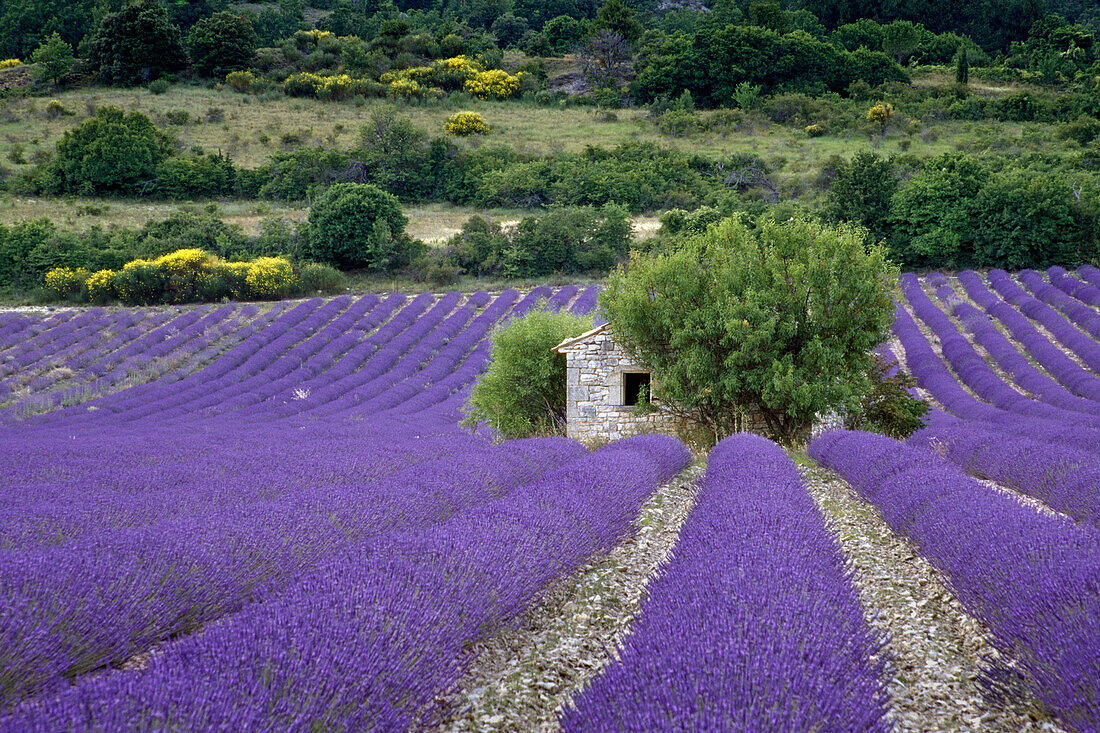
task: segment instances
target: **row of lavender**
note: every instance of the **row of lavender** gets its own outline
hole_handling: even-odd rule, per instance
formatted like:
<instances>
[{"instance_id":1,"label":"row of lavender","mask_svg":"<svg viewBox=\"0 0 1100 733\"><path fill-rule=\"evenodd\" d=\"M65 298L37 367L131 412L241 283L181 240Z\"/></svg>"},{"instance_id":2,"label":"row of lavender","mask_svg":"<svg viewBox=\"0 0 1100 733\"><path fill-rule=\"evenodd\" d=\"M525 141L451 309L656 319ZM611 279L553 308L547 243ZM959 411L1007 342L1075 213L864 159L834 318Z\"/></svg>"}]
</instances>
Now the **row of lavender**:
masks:
<instances>
[{"instance_id":1,"label":"row of lavender","mask_svg":"<svg viewBox=\"0 0 1100 733\"><path fill-rule=\"evenodd\" d=\"M516 294L403 298L311 301L287 308L205 368L0 428L3 486L0 591L9 602L0 612L0 693L5 707L25 700L4 722L11 729L70 727L148 724L202 728L211 720L302 720L325 726L345 715L365 726L363 702L378 699L371 684L391 690L387 711L369 712L368 719L406 719L461 670L466 643L530 602L547 582L623 536L649 490L684 466L687 451L675 441L653 438L599 452L586 464L570 441L496 447L453 428L463 390L484 365L491 327L549 295L552 307L592 308L595 290ZM383 655L336 709L322 709L324 685L343 685L337 668L327 677L287 656L279 634L260 625L293 616L312 644L337 643L348 666L371 663L364 649ZM401 602L393 614L428 613L388 647L378 641L395 631L391 622L366 637L339 615L325 628L316 603L342 604L354 596L360 610ZM187 697L176 684L200 646L206 662L190 667L197 678L224 668L216 694ZM174 638L139 684L131 673L84 674L136 659ZM410 644L425 643L416 701L406 696ZM137 685L163 693L133 707L107 704ZM272 659L242 669L240 639ZM476 594L470 592L489 562L503 574ZM533 481L549 467L579 462L550 481ZM283 673L303 680L288 698ZM283 703L256 702L263 686ZM218 624L193 638L187 633L217 620ZM340 582L327 597L316 586ZM446 603L425 607L423 593ZM460 588L470 604L457 604ZM509 601L500 593L514 583Z\"/></svg>"},{"instance_id":2,"label":"row of lavender","mask_svg":"<svg viewBox=\"0 0 1100 733\"><path fill-rule=\"evenodd\" d=\"M991 292L975 272L963 272L958 279L966 293L981 310L958 296L943 276L933 273L926 280L997 366L1023 390L1039 399L1031 399L998 377L946 315L928 299L913 276L903 276L902 287L911 308L939 340L945 358L955 370L953 376L933 352L906 312L900 310L895 330L905 348L912 373L954 416L934 411L928 428L915 435L912 441L934 445L967 470L1036 497L1080 521L1100 524L1100 436L1096 429L1100 391L1100 379L1053 344L1017 309ZM1019 290L1007 274L994 271L989 280L1025 312L1042 319L1043 326L1066 343L1084 340L1100 354L1100 346L1076 330L1075 326ZM980 403L955 382L956 378L991 404ZM1020 350L997 328L997 322L1020 344ZM1088 355L1089 350L1080 345L1077 351Z\"/></svg>"},{"instance_id":3,"label":"row of lavender","mask_svg":"<svg viewBox=\"0 0 1100 733\"><path fill-rule=\"evenodd\" d=\"M842 475L865 500L876 506L892 529L909 539L945 577L951 589L967 611L984 622L1002 656L989 671L990 679L1009 686L1021 678L1038 700L1072 730L1100 731L1100 535L1094 527L1078 524L1064 517L1041 513L1011 497L984 486L926 448L913 447L871 433L836 431L819 436L809 447L811 457Z\"/></svg>"},{"instance_id":4,"label":"row of lavender","mask_svg":"<svg viewBox=\"0 0 1100 733\"><path fill-rule=\"evenodd\" d=\"M1044 277L1026 270L1015 278L1001 271L990 272L987 283L975 272L960 272L957 292L945 277L934 272L923 281L948 311L939 309L914 275L903 276L901 284L907 307L899 307L894 330L917 382L944 408L931 411L928 427L912 435L907 446L885 438L857 433L829 433L811 444L810 454L848 479L864 498L877 506L894 529L910 538L945 576L965 608L988 625L1006 661L1000 680L1023 678L1037 698L1073 730L1100 730L1100 421L1100 344L1095 340L1100 319L1100 290L1090 283L1100 272L1083 267L1076 277L1054 267ZM1039 499L1060 514L1041 512L966 476L962 470ZM942 358L932 349L930 338L939 344Z\"/></svg>"},{"instance_id":5,"label":"row of lavender","mask_svg":"<svg viewBox=\"0 0 1100 733\"><path fill-rule=\"evenodd\" d=\"M664 436L647 436L618 443L588 455L570 441L550 439L461 452L410 467L361 496L346 500L362 515L364 503L395 503L405 510L386 520L384 532L360 530L302 573L282 592L254 602L202 633L167 645L142 669L81 678L76 685L18 707L0 721L4 730L115 729L135 727L178 727L186 729L404 729L461 674L468 662L470 643L528 606L546 584L623 538L649 492L685 467L689 457L685 446ZM376 526L365 515L359 525Z\"/></svg>"},{"instance_id":6,"label":"row of lavender","mask_svg":"<svg viewBox=\"0 0 1100 733\"><path fill-rule=\"evenodd\" d=\"M561 717L565 731L756 730L779 731L840 730L885 731L887 704L882 644L866 623L843 556L791 460L780 447L759 436L739 435L724 439L711 452L702 491L682 531L672 560L653 584L616 662L609 666Z\"/></svg>"}]
</instances>

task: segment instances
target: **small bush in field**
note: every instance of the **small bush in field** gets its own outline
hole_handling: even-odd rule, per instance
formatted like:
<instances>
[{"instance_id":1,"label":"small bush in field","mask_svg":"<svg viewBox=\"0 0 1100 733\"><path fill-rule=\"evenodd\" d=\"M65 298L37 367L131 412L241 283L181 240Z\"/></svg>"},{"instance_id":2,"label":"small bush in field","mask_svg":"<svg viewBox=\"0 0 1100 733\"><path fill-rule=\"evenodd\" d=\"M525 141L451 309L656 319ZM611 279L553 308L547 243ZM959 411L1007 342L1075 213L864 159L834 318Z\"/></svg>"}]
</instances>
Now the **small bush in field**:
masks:
<instances>
[{"instance_id":1,"label":"small bush in field","mask_svg":"<svg viewBox=\"0 0 1100 733\"><path fill-rule=\"evenodd\" d=\"M86 293L89 301L93 303L103 303L115 297L116 293L114 287L114 277L115 273L113 270L105 269L92 273L85 282Z\"/></svg>"},{"instance_id":2,"label":"small bush in field","mask_svg":"<svg viewBox=\"0 0 1100 733\"><path fill-rule=\"evenodd\" d=\"M151 94L158 95L166 93L170 87L170 83L165 79L161 78L150 83L148 88Z\"/></svg>"},{"instance_id":3,"label":"small bush in field","mask_svg":"<svg viewBox=\"0 0 1100 733\"><path fill-rule=\"evenodd\" d=\"M303 294L336 294L346 289L347 281L344 275L337 269L328 265L320 263L306 263L300 268L299 277Z\"/></svg>"},{"instance_id":4,"label":"small bush in field","mask_svg":"<svg viewBox=\"0 0 1100 733\"><path fill-rule=\"evenodd\" d=\"M299 286L298 278L294 273L289 262L285 258L269 257L261 257L250 263L245 281L250 297L260 299L285 298Z\"/></svg>"},{"instance_id":5,"label":"small bush in field","mask_svg":"<svg viewBox=\"0 0 1100 733\"><path fill-rule=\"evenodd\" d=\"M58 100L54 99L47 103L45 110L45 116L49 119L56 119L63 116L73 114Z\"/></svg>"},{"instance_id":6,"label":"small bush in field","mask_svg":"<svg viewBox=\"0 0 1100 733\"><path fill-rule=\"evenodd\" d=\"M810 125L806 126L805 130L808 136L812 138L820 137L826 134L826 129L820 124L815 123Z\"/></svg>"},{"instance_id":7,"label":"small bush in field","mask_svg":"<svg viewBox=\"0 0 1100 733\"><path fill-rule=\"evenodd\" d=\"M62 267L49 270L44 279L44 287L53 296L63 299L79 294L91 274L86 268L70 268Z\"/></svg>"},{"instance_id":8,"label":"small bush in field","mask_svg":"<svg viewBox=\"0 0 1100 733\"><path fill-rule=\"evenodd\" d=\"M477 134L485 134L489 132L490 128L481 115L475 112L463 111L449 116L444 125L444 130L446 134L457 136L467 136Z\"/></svg>"},{"instance_id":9,"label":"small bush in field","mask_svg":"<svg viewBox=\"0 0 1100 733\"><path fill-rule=\"evenodd\" d=\"M465 406L463 424L472 427L484 424L496 431L504 440L563 432L566 399L566 373L565 356L550 350L562 341L579 335L592 327L591 316L584 317L565 312L549 312L538 308L498 329L491 336L490 364L487 370L476 382Z\"/></svg>"},{"instance_id":10,"label":"small bush in field","mask_svg":"<svg viewBox=\"0 0 1100 733\"><path fill-rule=\"evenodd\" d=\"M234 71L227 74L225 79L227 84L236 91L242 93L248 92L257 79L256 75L250 71Z\"/></svg>"}]
</instances>

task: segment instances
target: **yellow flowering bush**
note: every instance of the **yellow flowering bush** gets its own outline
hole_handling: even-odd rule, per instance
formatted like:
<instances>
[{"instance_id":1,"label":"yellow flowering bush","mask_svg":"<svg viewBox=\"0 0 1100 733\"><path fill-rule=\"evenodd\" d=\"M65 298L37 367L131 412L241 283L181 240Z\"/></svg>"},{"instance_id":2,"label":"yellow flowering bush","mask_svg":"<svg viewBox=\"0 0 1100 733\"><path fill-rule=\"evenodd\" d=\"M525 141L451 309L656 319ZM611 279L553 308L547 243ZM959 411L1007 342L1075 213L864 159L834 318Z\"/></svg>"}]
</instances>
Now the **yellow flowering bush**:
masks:
<instances>
[{"instance_id":1,"label":"yellow flowering bush","mask_svg":"<svg viewBox=\"0 0 1100 733\"><path fill-rule=\"evenodd\" d=\"M894 111L893 105L889 103L879 102L870 108L866 115L867 121L876 125L881 128L885 128Z\"/></svg>"},{"instance_id":2,"label":"yellow flowering bush","mask_svg":"<svg viewBox=\"0 0 1100 733\"><path fill-rule=\"evenodd\" d=\"M109 269L104 269L92 273L87 279L85 283L88 299L93 302L100 303L105 302L115 296L114 278L115 272Z\"/></svg>"},{"instance_id":3,"label":"yellow flowering bush","mask_svg":"<svg viewBox=\"0 0 1100 733\"><path fill-rule=\"evenodd\" d=\"M249 263L248 271L245 282L251 297L260 299L285 297L295 290L298 284L298 280L290 264L286 259L277 257L261 257Z\"/></svg>"},{"instance_id":4,"label":"yellow flowering bush","mask_svg":"<svg viewBox=\"0 0 1100 733\"><path fill-rule=\"evenodd\" d=\"M485 134L489 132L490 128L481 115L474 112L464 111L450 115L447 119L444 126L444 132L449 135L462 136L477 134Z\"/></svg>"},{"instance_id":5,"label":"yellow flowering bush","mask_svg":"<svg viewBox=\"0 0 1100 733\"><path fill-rule=\"evenodd\" d=\"M188 274L197 273L208 260L209 256L205 251L196 248L178 250L160 257L152 261L151 264L164 270L171 274ZM129 263L124 266L123 270L135 263Z\"/></svg>"},{"instance_id":6,"label":"yellow flowering bush","mask_svg":"<svg viewBox=\"0 0 1100 733\"><path fill-rule=\"evenodd\" d=\"M227 74L225 80L228 85L237 92L244 93L248 92L256 81L257 77L253 72L245 70L246 71L234 71Z\"/></svg>"},{"instance_id":7,"label":"yellow flowering bush","mask_svg":"<svg viewBox=\"0 0 1100 733\"><path fill-rule=\"evenodd\" d=\"M85 268L79 268L73 269L64 267L50 269L44 277L44 286L47 291L58 298L66 298L80 293L91 272Z\"/></svg>"},{"instance_id":8,"label":"yellow flowering bush","mask_svg":"<svg viewBox=\"0 0 1100 733\"><path fill-rule=\"evenodd\" d=\"M22 65L22 61L17 58L12 58L10 59L0 60L0 69L10 68Z\"/></svg>"},{"instance_id":9,"label":"yellow flowering bush","mask_svg":"<svg viewBox=\"0 0 1100 733\"><path fill-rule=\"evenodd\" d=\"M327 100L339 100L351 98L357 95L370 96L381 96L386 86L368 79L352 77L346 74L322 76L308 72L304 72L288 77L283 84L283 92L289 96L312 96Z\"/></svg>"},{"instance_id":10,"label":"yellow flowering bush","mask_svg":"<svg viewBox=\"0 0 1100 733\"><path fill-rule=\"evenodd\" d=\"M217 300L229 297L237 299L266 299L286 297L301 291L301 282L290 261L281 257L261 257L249 262L226 262L200 249L194 248L175 251L152 260L139 259L126 263L119 271L103 270L91 273L86 269L55 268L46 274L44 288L58 298L84 294L89 301L102 303L116 297L125 304L180 303Z\"/></svg>"},{"instance_id":11,"label":"yellow flowering bush","mask_svg":"<svg viewBox=\"0 0 1100 733\"><path fill-rule=\"evenodd\" d=\"M826 128L819 124L815 123L805 127L805 131L809 137L819 137L826 134Z\"/></svg>"},{"instance_id":12,"label":"yellow flowering bush","mask_svg":"<svg viewBox=\"0 0 1100 733\"><path fill-rule=\"evenodd\" d=\"M503 99L511 97L518 93L523 72L511 75L499 68L487 71L479 72L465 82L464 89L468 92L477 96L481 99Z\"/></svg>"},{"instance_id":13,"label":"yellow flowering bush","mask_svg":"<svg viewBox=\"0 0 1100 733\"><path fill-rule=\"evenodd\" d=\"M324 79L318 75L308 72L303 72L287 77L283 83L283 92L289 96L316 96L317 89L321 87L324 83Z\"/></svg>"}]
</instances>

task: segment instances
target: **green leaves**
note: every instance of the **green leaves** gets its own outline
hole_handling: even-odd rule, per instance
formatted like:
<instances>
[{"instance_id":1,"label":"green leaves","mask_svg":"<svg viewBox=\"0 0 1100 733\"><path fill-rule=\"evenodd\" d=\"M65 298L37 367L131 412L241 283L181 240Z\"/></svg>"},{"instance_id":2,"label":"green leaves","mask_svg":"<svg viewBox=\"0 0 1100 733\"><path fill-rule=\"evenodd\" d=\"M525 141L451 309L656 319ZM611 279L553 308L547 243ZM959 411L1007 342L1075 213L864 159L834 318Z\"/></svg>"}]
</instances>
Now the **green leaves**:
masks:
<instances>
[{"instance_id":1,"label":"green leaves","mask_svg":"<svg viewBox=\"0 0 1100 733\"><path fill-rule=\"evenodd\" d=\"M733 429L738 411L761 409L777 439L792 440L820 411L851 406L868 385L869 351L887 335L893 314L891 287L897 271L886 260L883 246L865 246L866 230L848 225L834 227L802 218L785 222L763 221L755 235L738 220L732 218L671 250L648 256L635 255L627 267L614 271L599 301L621 341L642 362L653 368L665 400L684 410L697 411L700 420L721 435Z\"/></svg>"},{"instance_id":2,"label":"green leaves","mask_svg":"<svg viewBox=\"0 0 1100 733\"><path fill-rule=\"evenodd\" d=\"M592 316L577 316L567 312L549 312L536 308L521 318L511 321L493 334L489 369L476 381L465 407L464 426L473 427L484 424L498 432L503 439L511 439L557 433L563 423L566 403L566 364L564 355L550 351L565 339L577 336L592 328Z\"/></svg>"}]
</instances>

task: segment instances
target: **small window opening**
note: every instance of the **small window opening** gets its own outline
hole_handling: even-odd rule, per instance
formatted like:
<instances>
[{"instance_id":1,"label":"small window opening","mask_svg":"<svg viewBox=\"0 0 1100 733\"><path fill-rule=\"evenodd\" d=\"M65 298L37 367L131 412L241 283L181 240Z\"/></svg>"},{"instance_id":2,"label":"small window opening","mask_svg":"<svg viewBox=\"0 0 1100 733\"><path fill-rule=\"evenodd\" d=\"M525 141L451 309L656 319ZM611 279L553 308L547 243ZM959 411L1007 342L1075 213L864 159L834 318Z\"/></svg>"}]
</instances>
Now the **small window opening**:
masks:
<instances>
[{"instance_id":1,"label":"small window opening","mask_svg":"<svg viewBox=\"0 0 1100 733\"><path fill-rule=\"evenodd\" d=\"M651 400L651 374L647 372L625 372L623 376L623 405L628 406L635 406L641 404L648 404Z\"/></svg>"}]
</instances>

